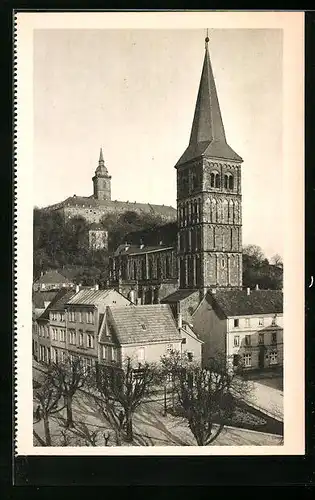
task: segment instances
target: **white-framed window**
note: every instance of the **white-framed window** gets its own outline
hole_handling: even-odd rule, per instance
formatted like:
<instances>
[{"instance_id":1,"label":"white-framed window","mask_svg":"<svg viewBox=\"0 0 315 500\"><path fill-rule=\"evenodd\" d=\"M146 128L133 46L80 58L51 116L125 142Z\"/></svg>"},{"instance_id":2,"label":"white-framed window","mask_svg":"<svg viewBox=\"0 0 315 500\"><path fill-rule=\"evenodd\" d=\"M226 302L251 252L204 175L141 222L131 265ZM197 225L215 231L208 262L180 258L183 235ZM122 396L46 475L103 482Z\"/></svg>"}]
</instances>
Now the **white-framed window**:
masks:
<instances>
[{"instance_id":1,"label":"white-framed window","mask_svg":"<svg viewBox=\"0 0 315 500\"><path fill-rule=\"evenodd\" d=\"M244 362L244 366L247 367L251 367L251 354L248 353L243 355Z\"/></svg>"},{"instance_id":2,"label":"white-framed window","mask_svg":"<svg viewBox=\"0 0 315 500\"><path fill-rule=\"evenodd\" d=\"M58 332L57 328L52 328L52 340L57 341L58 339Z\"/></svg>"},{"instance_id":3,"label":"white-framed window","mask_svg":"<svg viewBox=\"0 0 315 500\"><path fill-rule=\"evenodd\" d=\"M48 338L50 338L49 327L47 326L45 326L46 336Z\"/></svg>"},{"instance_id":4,"label":"white-framed window","mask_svg":"<svg viewBox=\"0 0 315 500\"><path fill-rule=\"evenodd\" d=\"M264 345L264 333L259 333L258 342L259 345Z\"/></svg>"},{"instance_id":5,"label":"white-framed window","mask_svg":"<svg viewBox=\"0 0 315 500\"><path fill-rule=\"evenodd\" d=\"M56 348L52 347L51 350L51 360L53 363L57 363L58 359L58 352Z\"/></svg>"},{"instance_id":6,"label":"white-framed window","mask_svg":"<svg viewBox=\"0 0 315 500\"><path fill-rule=\"evenodd\" d=\"M59 329L59 338L60 342L65 342L65 330L63 329Z\"/></svg>"},{"instance_id":7,"label":"white-framed window","mask_svg":"<svg viewBox=\"0 0 315 500\"><path fill-rule=\"evenodd\" d=\"M94 315L93 311L89 311L86 313L87 317L87 323L93 324L94 322Z\"/></svg>"},{"instance_id":8,"label":"white-framed window","mask_svg":"<svg viewBox=\"0 0 315 500\"><path fill-rule=\"evenodd\" d=\"M239 335L235 335L234 338L234 347L239 347L240 343L240 337Z\"/></svg>"},{"instance_id":9,"label":"white-framed window","mask_svg":"<svg viewBox=\"0 0 315 500\"><path fill-rule=\"evenodd\" d=\"M78 321L82 323L83 321L82 313L80 310L78 313Z\"/></svg>"},{"instance_id":10,"label":"white-framed window","mask_svg":"<svg viewBox=\"0 0 315 500\"><path fill-rule=\"evenodd\" d=\"M82 346L80 347L84 346L84 336L83 331L79 331L79 346Z\"/></svg>"},{"instance_id":11,"label":"white-framed window","mask_svg":"<svg viewBox=\"0 0 315 500\"><path fill-rule=\"evenodd\" d=\"M76 343L76 333L74 329L70 329L69 332L69 343L75 345Z\"/></svg>"},{"instance_id":12,"label":"white-framed window","mask_svg":"<svg viewBox=\"0 0 315 500\"><path fill-rule=\"evenodd\" d=\"M61 320L61 314L60 313L56 313L56 319L59 323Z\"/></svg>"},{"instance_id":13,"label":"white-framed window","mask_svg":"<svg viewBox=\"0 0 315 500\"><path fill-rule=\"evenodd\" d=\"M87 347L90 348L94 348L94 334L88 333L87 336Z\"/></svg>"},{"instance_id":14,"label":"white-framed window","mask_svg":"<svg viewBox=\"0 0 315 500\"><path fill-rule=\"evenodd\" d=\"M278 355L277 351L273 351L269 353L269 361L270 365L274 365L278 363L278 360L277 355Z\"/></svg>"},{"instance_id":15,"label":"white-framed window","mask_svg":"<svg viewBox=\"0 0 315 500\"><path fill-rule=\"evenodd\" d=\"M62 322L66 321L65 320L65 314L64 313L60 313L60 317L61 315L60 320Z\"/></svg>"},{"instance_id":16,"label":"white-framed window","mask_svg":"<svg viewBox=\"0 0 315 500\"><path fill-rule=\"evenodd\" d=\"M245 318L245 327L248 328L250 327L250 318Z\"/></svg>"},{"instance_id":17,"label":"white-framed window","mask_svg":"<svg viewBox=\"0 0 315 500\"><path fill-rule=\"evenodd\" d=\"M145 348L143 347L139 347L137 351L137 354L138 362L144 362L145 358Z\"/></svg>"},{"instance_id":18,"label":"white-framed window","mask_svg":"<svg viewBox=\"0 0 315 500\"><path fill-rule=\"evenodd\" d=\"M264 318L262 317L258 319L258 322L259 326L264 326Z\"/></svg>"},{"instance_id":19,"label":"white-framed window","mask_svg":"<svg viewBox=\"0 0 315 500\"><path fill-rule=\"evenodd\" d=\"M64 362L66 361L66 352L63 350L61 350L61 361Z\"/></svg>"},{"instance_id":20,"label":"white-framed window","mask_svg":"<svg viewBox=\"0 0 315 500\"><path fill-rule=\"evenodd\" d=\"M234 328L238 328L239 326L239 320L240 319L236 318L234 320Z\"/></svg>"},{"instance_id":21,"label":"white-framed window","mask_svg":"<svg viewBox=\"0 0 315 500\"><path fill-rule=\"evenodd\" d=\"M69 311L69 322L75 322L75 312L73 311Z\"/></svg>"},{"instance_id":22,"label":"white-framed window","mask_svg":"<svg viewBox=\"0 0 315 500\"><path fill-rule=\"evenodd\" d=\"M251 336L249 335L245 335L245 346L250 346L251 344Z\"/></svg>"},{"instance_id":23,"label":"white-framed window","mask_svg":"<svg viewBox=\"0 0 315 500\"><path fill-rule=\"evenodd\" d=\"M102 348L102 356L104 360L109 361L112 359L111 356L111 347L107 345L103 345Z\"/></svg>"}]
</instances>

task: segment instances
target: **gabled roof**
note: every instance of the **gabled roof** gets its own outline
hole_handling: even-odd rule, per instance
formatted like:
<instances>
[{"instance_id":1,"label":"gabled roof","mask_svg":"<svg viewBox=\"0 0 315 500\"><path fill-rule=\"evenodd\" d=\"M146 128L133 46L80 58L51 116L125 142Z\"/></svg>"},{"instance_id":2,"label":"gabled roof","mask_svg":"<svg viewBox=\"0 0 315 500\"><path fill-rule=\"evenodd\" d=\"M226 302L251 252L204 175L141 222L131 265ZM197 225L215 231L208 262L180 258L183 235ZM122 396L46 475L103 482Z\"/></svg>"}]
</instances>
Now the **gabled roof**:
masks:
<instances>
[{"instance_id":1,"label":"gabled roof","mask_svg":"<svg viewBox=\"0 0 315 500\"><path fill-rule=\"evenodd\" d=\"M214 78L212 70L208 48L208 44L206 44L205 55L196 104L189 144L186 150L177 163L176 167L186 162L201 156L223 159L241 162L242 158L227 144Z\"/></svg>"},{"instance_id":2,"label":"gabled roof","mask_svg":"<svg viewBox=\"0 0 315 500\"><path fill-rule=\"evenodd\" d=\"M45 310L40 316L38 319L41 320L48 320L49 318L49 312L52 310L61 310L63 309L65 304L69 299L69 298L75 294L75 290L73 289L70 290L66 288L61 288L57 293L49 305Z\"/></svg>"},{"instance_id":3,"label":"gabled roof","mask_svg":"<svg viewBox=\"0 0 315 500\"><path fill-rule=\"evenodd\" d=\"M71 283L71 281L66 277L60 273L56 270L49 270L35 281L36 284L48 284Z\"/></svg>"},{"instance_id":4,"label":"gabled roof","mask_svg":"<svg viewBox=\"0 0 315 500\"><path fill-rule=\"evenodd\" d=\"M33 291L32 296L32 300L34 308L39 309L45 309L45 303L47 302L51 302L58 292L58 290L51 290L47 291Z\"/></svg>"},{"instance_id":5,"label":"gabled roof","mask_svg":"<svg viewBox=\"0 0 315 500\"><path fill-rule=\"evenodd\" d=\"M161 302L166 303L175 303L180 302L180 301L185 299L191 295L195 293L199 293L198 290L194 289L180 289L176 291L165 297L161 300Z\"/></svg>"},{"instance_id":6,"label":"gabled roof","mask_svg":"<svg viewBox=\"0 0 315 500\"><path fill-rule=\"evenodd\" d=\"M205 298L209 304L213 304L219 307L226 317L242 316L264 314L268 314L283 313L283 292L280 290L251 290L248 296L246 290L232 290L230 291L217 291L214 293L208 292Z\"/></svg>"},{"instance_id":7,"label":"gabled roof","mask_svg":"<svg viewBox=\"0 0 315 500\"><path fill-rule=\"evenodd\" d=\"M142 344L162 341L166 342L181 341L181 336L177 328L171 311L169 306L165 304L157 304L155 305L140 305L127 307L109 306L109 319L115 331L116 336L120 344Z\"/></svg>"},{"instance_id":8,"label":"gabled roof","mask_svg":"<svg viewBox=\"0 0 315 500\"><path fill-rule=\"evenodd\" d=\"M72 305L78 304L81 305L96 305L100 302L101 302L105 299L109 292L109 290L108 289L104 290L97 290L89 288L87 289L83 289L78 292L69 300L67 304Z\"/></svg>"}]
</instances>

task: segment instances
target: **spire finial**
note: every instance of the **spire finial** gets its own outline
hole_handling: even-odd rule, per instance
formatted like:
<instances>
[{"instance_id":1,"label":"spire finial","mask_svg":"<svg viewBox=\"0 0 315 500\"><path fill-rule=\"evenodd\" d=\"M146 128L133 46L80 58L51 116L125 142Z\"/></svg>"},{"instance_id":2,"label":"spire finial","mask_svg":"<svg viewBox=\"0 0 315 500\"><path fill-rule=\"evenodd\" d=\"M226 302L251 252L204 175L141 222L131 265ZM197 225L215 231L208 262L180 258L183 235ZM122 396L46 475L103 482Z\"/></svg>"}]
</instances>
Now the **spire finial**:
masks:
<instances>
[{"instance_id":1,"label":"spire finial","mask_svg":"<svg viewBox=\"0 0 315 500\"><path fill-rule=\"evenodd\" d=\"M207 27L206 34L205 43L205 47L207 50L209 39L208 33L208 29Z\"/></svg>"},{"instance_id":2,"label":"spire finial","mask_svg":"<svg viewBox=\"0 0 315 500\"><path fill-rule=\"evenodd\" d=\"M99 163L102 163L100 162L104 163L103 155L102 148L101 146L100 150Z\"/></svg>"}]
</instances>

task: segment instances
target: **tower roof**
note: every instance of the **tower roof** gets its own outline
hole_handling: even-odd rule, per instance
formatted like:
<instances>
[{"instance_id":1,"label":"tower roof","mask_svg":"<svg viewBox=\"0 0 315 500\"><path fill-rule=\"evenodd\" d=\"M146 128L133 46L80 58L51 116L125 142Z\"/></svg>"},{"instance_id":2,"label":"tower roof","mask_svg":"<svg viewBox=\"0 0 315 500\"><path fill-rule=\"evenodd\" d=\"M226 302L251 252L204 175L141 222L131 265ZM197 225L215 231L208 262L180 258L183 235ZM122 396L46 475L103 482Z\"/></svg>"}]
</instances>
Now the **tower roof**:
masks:
<instances>
[{"instance_id":1,"label":"tower roof","mask_svg":"<svg viewBox=\"0 0 315 500\"><path fill-rule=\"evenodd\" d=\"M204 60L192 126L189 144L186 150L177 163L178 166L188 161L201 156L219 158L241 162L242 158L227 144L224 127L219 104L214 77L212 70L208 47L208 36L206 39Z\"/></svg>"},{"instance_id":2,"label":"tower roof","mask_svg":"<svg viewBox=\"0 0 315 500\"><path fill-rule=\"evenodd\" d=\"M95 175L98 176L104 176L108 177L109 176L108 171L105 165L102 148L100 148L100 153L99 157L98 166L95 172Z\"/></svg>"}]
</instances>

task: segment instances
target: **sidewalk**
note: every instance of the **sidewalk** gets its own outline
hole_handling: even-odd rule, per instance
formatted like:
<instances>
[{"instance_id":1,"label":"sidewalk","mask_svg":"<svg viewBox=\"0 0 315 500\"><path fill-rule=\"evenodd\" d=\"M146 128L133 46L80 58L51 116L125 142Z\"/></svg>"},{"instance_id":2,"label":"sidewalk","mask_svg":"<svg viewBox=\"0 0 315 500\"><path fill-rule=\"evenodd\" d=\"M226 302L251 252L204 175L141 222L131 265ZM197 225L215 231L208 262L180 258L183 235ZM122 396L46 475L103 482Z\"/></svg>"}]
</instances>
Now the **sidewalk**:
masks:
<instances>
[{"instance_id":1,"label":"sidewalk","mask_svg":"<svg viewBox=\"0 0 315 500\"><path fill-rule=\"evenodd\" d=\"M247 403L251 406L271 417L279 421L283 422L283 392L258 382L251 380L251 385L253 389L252 394L247 400Z\"/></svg>"}]
</instances>

